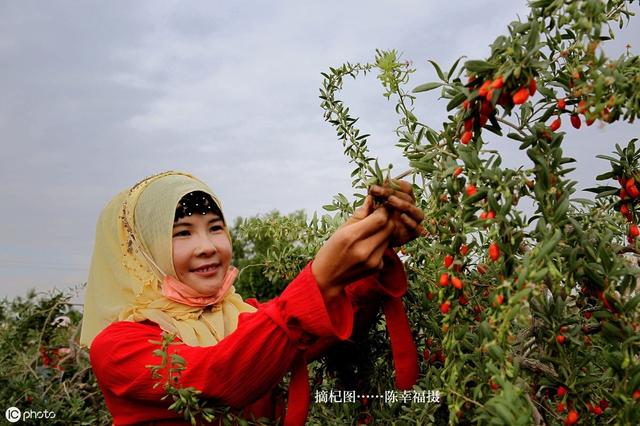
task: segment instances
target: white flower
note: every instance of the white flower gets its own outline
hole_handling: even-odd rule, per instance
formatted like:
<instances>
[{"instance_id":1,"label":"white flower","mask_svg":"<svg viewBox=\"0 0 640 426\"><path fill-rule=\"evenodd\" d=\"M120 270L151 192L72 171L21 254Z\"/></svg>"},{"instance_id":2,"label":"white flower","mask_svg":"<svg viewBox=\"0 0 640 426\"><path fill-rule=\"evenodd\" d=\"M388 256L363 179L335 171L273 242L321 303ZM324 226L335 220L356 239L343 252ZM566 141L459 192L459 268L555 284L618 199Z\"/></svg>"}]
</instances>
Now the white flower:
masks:
<instances>
[{"instance_id":1,"label":"white flower","mask_svg":"<svg viewBox=\"0 0 640 426\"><path fill-rule=\"evenodd\" d=\"M58 327L66 327L70 325L71 323L71 319L67 316L58 316L52 321L51 325Z\"/></svg>"}]
</instances>

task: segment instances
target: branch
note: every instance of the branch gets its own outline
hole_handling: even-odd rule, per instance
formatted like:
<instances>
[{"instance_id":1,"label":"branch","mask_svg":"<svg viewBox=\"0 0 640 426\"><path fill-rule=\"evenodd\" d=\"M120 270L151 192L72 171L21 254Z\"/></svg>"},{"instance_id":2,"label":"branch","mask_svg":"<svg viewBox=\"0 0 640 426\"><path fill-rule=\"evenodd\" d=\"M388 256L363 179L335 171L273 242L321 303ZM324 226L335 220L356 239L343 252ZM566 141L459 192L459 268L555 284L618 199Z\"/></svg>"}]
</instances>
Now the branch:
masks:
<instances>
[{"instance_id":1,"label":"branch","mask_svg":"<svg viewBox=\"0 0 640 426\"><path fill-rule=\"evenodd\" d=\"M502 123L512 128L520 133L521 135L526 136L526 134L522 129L518 127L514 124L504 119L499 117L495 117L497 121Z\"/></svg>"},{"instance_id":2,"label":"branch","mask_svg":"<svg viewBox=\"0 0 640 426\"><path fill-rule=\"evenodd\" d=\"M525 358L519 358L518 361L522 367L536 373L544 374L555 378L559 378L558 374L553 367L543 364L539 361L535 359Z\"/></svg>"}]
</instances>

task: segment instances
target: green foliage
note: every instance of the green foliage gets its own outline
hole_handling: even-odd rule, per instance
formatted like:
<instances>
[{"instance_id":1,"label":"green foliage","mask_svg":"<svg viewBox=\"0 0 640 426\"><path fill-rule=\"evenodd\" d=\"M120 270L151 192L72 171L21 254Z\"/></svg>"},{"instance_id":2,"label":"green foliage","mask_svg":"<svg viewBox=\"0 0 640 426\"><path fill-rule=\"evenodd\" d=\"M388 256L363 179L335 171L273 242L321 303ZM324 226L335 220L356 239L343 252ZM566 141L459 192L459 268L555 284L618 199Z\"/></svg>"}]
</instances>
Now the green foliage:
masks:
<instances>
[{"instance_id":1,"label":"green foliage","mask_svg":"<svg viewBox=\"0 0 640 426\"><path fill-rule=\"evenodd\" d=\"M109 424L111 419L91 370L87 351L78 344L82 313L75 310L69 302L70 296L59 292L43 295L31 291L24 297L18 297L10 301L6 299L0 301L0 361L2 365L0 372L0 401L5 401L6 407L15 406L22 410L47 411L55 413L55 418L40 420L48 424L76 424L80 425Z\"/></svg>"},{"instance_id":2,"label":"green foliage","mask_svg":"<svg viewBox=\"0 0 640 426\"><path fill-rule=\"evenodd\" d=\"M313 257L323 243L333 232L341 221L326 215L319 217L315 214L310 220L302 210L287 215L281 215L277 210L265 215L248 218L238 218L231 231L233 240L233 263L240 271L235 286L238 292L246 297L255 297L259 300L265 301L279 295L285 287Z\"/></svg>"}]
</instances>

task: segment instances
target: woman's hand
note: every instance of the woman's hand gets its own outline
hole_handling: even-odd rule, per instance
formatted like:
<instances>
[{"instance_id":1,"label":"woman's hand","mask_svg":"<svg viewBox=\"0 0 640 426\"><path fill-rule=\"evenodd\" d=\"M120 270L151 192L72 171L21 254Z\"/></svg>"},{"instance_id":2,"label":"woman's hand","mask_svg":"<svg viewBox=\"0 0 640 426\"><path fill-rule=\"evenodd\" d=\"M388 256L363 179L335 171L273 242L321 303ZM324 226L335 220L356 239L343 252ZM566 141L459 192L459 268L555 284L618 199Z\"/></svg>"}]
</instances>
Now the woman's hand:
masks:
<instances>
[{"instance_id":1,"label":"woman's hand","mask_svg":"<svg viewBox=\"0 0 640 426\"><path fill-rule=\"evenodd\" d=\"M384 186L373 185L368 193L383 200L383 204L390 212L392 220L394 224L394 231L391 238L390 246L395 247L401 246L426 233L425 228L420 224L424 219L424 213L415 204L415 199L412 189L412 185L408 182L400 180L394 180L394 182L400 188L396 190L386 185Z\"/></svg>"},{"instance_id":2,"label":"woman's hand","mask_svg":"<svg viewBox=\"0 0 640 426\"><path fill-rule=\"evenodd\" d=\"M390 217L388 210L384 208L373 209L373 198L368 195L363 206L356 211L352 217L335 232L318 252L315 257L312 266L312 272L326 300L342 293L344 286L352 282L377 272L382 268L382 258L392 236L395 226Z\"/></svg>"}]
</instances>

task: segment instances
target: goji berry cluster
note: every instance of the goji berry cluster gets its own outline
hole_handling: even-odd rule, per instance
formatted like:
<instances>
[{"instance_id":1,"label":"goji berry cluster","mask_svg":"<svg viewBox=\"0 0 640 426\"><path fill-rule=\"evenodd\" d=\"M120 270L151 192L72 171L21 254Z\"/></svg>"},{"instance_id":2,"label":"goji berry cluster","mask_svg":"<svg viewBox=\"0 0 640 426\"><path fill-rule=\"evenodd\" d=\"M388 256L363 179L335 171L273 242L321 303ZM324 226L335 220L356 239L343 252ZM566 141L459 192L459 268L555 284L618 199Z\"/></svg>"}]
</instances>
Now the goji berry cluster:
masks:
<instances>
[{"instance_id":1,"label":"goji berry cluster","mask_svg":"<svg viewBox=\"0 0 640 426\"><path fill-rule=\"evenodd\" d=\"M496 110L496 105L502 106L505 110L509 111L516 105L522 104L537 92L537 83L534 77L526 79L513 79L505 80L504 76L499 75L493 79L487 78L483 80L479 77L471 76L467 84L471 93L470 97L463 101L463 108L464 112L463 121L464 125L459 137L461 143L467 145L478 133L480 128L485 127L488 121L495 120Z\"/></svg>"},{"instance_id":2,"label":"goji berry cluster","mask_svg":"<svg viewBox=\"0 0 640 426\"><path fill-rule=\"evenodd\" d=\"M640 230L633 217L634 205L640 194L640 190L638 189L636 180L634 176L620 176L618 180L621 187L619 194L620 200L619 210L629 223L628 235L627 237L629 243L633 243L640 234Z\"/></svg>"}]
</instances>

